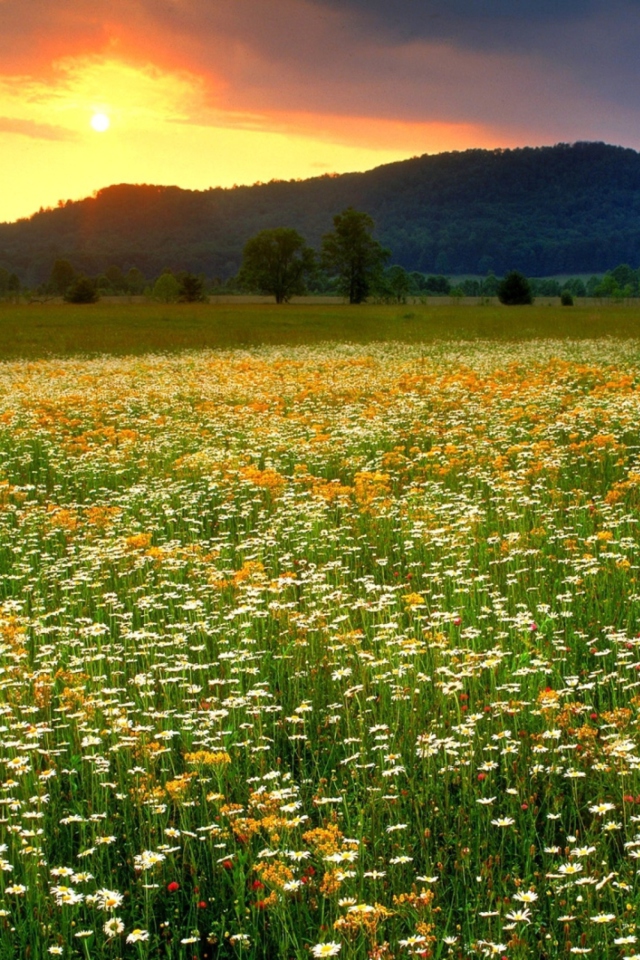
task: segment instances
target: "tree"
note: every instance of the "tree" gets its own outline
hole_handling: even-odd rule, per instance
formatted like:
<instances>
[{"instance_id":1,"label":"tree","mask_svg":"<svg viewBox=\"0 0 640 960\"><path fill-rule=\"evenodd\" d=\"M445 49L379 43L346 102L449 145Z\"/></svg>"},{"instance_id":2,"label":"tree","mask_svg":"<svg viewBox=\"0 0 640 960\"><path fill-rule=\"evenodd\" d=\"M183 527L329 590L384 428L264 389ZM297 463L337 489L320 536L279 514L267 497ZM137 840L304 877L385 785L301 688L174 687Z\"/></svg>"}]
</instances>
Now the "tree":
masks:
<instances>
[{"instance_id":1,"label":"tree","mask_svg":"<svg viewBox=\"0 0 640 960\"><path fill-rule=\"evenodd\" d=\"M593 291L593 296L599 298L610 298L618 300L631 295L631 286L624 289L620 288L613 272L607 272Z\"/></svg>"},{"instance_id":2,"label":"tree","mask_svg":"<svg viewBox=\"0 0 640 960\"><path fill-rule=\"evenodd\" d=\"M179 286L179 300L182 302L206 302L207 298L204 291L204 283L201 278L191 273L186 273L180 277Z\"/></svg>"},{"instance_id":3,"label":"tree","mask_svg":"<svg viewBox=\"0 0 640 960\"><path fill-rule=\"evenodd\" d=\"M533 298L530 282L524 275L517 271L511 271L504 278L498 286L497 292L500 302L506 305L517 305L532 304Z\"/></svg>"},{"instance_id":4,"label":"tree","mask_svg":"<svg viewBox=\"0 0 640 960\"><path fill-rule=\"evenodd\" d=\"M451 288L451 284L448 278L442 275L429 275L425 282L425 289L429 294L438 295L449 295Z\"/></svg>"},{"instance_id":5,"label":"tree","mask_svg":"<svg viewBox=\"0 0 640 960\"><path fill-rule=\"evenodd\" d=\"M78 275L74 281L68 288L64 296L65 301L70 303L81 304L95 303L100 298L96 281L83 275Z\"/></svg>"},{"instance_id":6,"label":"tree","mask_svg":"<svg viewBox=\"0 0 640 960\"><path fill-rule=\"evenodd\" d=\"M106 271L104 275L107 281L106 286L115 294L122 293L126 286L125 278L121 268L115 265L111 265Z\"/></svg>"},{"instance_id":7,"label":"tree","mask_svg":"<svg viewBox=\"0 0 640 960\"><path fill-rule=\"evenodd\" d=\"M489 273L482 282L481 291L481 296L490 297L496 296L498 292L499 282L493 273Z\"/></svg>"},{"instance_id":8,"label":"tree","mask_svg":"<svg viewBox=\"0 0 640 960\"><path fill-rule=\"evenodd\" d=\"M156 281L153 288L153 298L164 303L174 302L177 301L180 294L180 283L172 273L164 272Z\"/></svg>"},{"instance_id":9,"label":"tree","mask_svg":"<svg viewBox=\"0 0 640 960\"><path fill-rule=\"evenodd\" d=\"M49 285L51 292L59 295L64 296L69 288L75 280L77 275L75 270L68 260L62 259L57 259L54 263L50 276Z\"/></svg>"},{"instance_id":10,"label":"tree","mask_svg":"<svg viewBox=\"0 0 640 960\"><path fill-rule=\"evenodd\" d=\"M134 294L142 294L146 285L146 281L144 276L140 270L136 267L131 267L125 277L127 293Z\"/></svg>"},{"instance_id":11,"label":"tree","mask_svg":"<svg viewBox=\"0 0 640 960\"><path fill-rule=\"evenodd\" d=\"M638 276L637 271L633 270L628 264L621 264L610 271L611 276L615 279L618 289L623 290L628 287L631 291L637 290L638 284Z\"/></svg>"},{"instance_id":12,"label":"tree","mask_svg":"<svg viewBox=\"0 0 640 960\"><path fill-rule=\"evenodd\" d=\"M383 302L390 303L407 303L407 298L412 288L411 277L401 265L394 265L389 268L381 272L374 285L374 293L377 299Z\"/></svg>"},{"instance_id":13,"label":"tree","mask_svg":"<svg viewBox=\"0 0 640 960\"><path fill-rule=\"evenodd\" d=\"M337 276L339 290L352 304L365 302L374 281L380 274L384 265L390 254L372 235L375 224L372 218L367 214L350 207L333 218L334 230L324 235L322 239L322 262L327 271Z\"/></svg>"},{"instance_id":14,"label":"tree","mask_svg":"<svg viewBox=\"0 0 640 960\"><path fill-rule=\"evenodd\" d=\"M315 271L315 254L296 230L289 228L275 228L262 230L247 242L243 251L243 260L238 276L239 283L248 289L274 296L277 303L288 302L293 295L303 295L306 291L306 281Z\"/></svg>"}]
</instances>

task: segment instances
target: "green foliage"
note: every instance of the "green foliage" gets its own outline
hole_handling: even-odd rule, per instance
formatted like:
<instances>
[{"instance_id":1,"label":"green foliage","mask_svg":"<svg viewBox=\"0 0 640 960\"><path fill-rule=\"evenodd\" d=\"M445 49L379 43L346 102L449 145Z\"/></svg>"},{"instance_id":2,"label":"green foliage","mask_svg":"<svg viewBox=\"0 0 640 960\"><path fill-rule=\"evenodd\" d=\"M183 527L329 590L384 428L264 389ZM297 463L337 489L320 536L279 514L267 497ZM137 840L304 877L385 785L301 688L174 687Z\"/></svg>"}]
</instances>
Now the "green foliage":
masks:
<instances>
[{"instance_id":1,"label":"green foliage","mask_svg":"<svg viewBox=\"0 0 640 960\"><path fill-rule=\"evenodd\" d=\"M153 298L163 303L168 303L175 302L179 299L180 293L180 283L172 273L166 272L161 275L154 284L153 291Z\"/></svg>"},{"instance_id":2,"label":"green foliage","mask_svg":"<svg viewBox=\"0 0 640 960\"><path fill-rule=\"evenodd\" d=\"M316 248L331 225L331 214L352 204L368 212L377 224L377 237L404 269L429 274L483 275L517 269L531 277L603 272L617 264L640 265L640 157L637 152L603 144L580 144L498 151L476 150L421 157L380 167L367 173L199 192L170 187L119 185L100 190L97 196L14 224L0 224L1 264L10 271L18 269L27 286L47 282L53 256L66 256L83 272L96 276L115 264L124 267L133 261L147 277L158 276L165 264L225 280L238 273L244 244L267 224L287 223ZM94 239L88 247L84 226L90 217Z\"/></svg>"},{"instance_id":3,"label":"green foliage","mask_svg":"<svg viewBox=\"0 0 640 960\"><path fill-rule=\"evenodd\" d=\"M91 304L97 302L99 299L98 287L96 281L83 275L79 275L68 288L64 296L65 302L76 304Z\"/></svg>"},{"instance_id":4,"label":"green foliage","mask_svg":"<svg viewBox=\"0 0 640 960\"><path fill-rule=\"evenodd\" d=\"M373 219L366 213L356 211L352 206L333 217L334 230L324 235L322 239L322 262L325 269L336 277L339 291L352 304L362 303L366 300L373 286L380 275L384 264L390 254L372 235L375 225Z\"/></svg>"},{"instance_id":5,"label":"green foliage","mask_svg":"<svg viewBox=\"0 0 640 960\"><path fill-rule=\"evenodd\" d=\"M373 292L377 301L383 303L406 303L408 297L414 288L411 276L400 265L394 265L381 273L376 280Z\"/></svg>"},{"instance_id":6,"label":"green foliage","mask_svg":"<svg viewBox=\"0 0 640 960\"><path fill-rule=\"evenodd\" d=\"M499 281L493 273L489 273L483 282L482 287L482 295L488 297L498 296Z\"/></svg>"},{"instance_id":7,"label":"green foliage","mask_svg":"<svg viewBox=\"0 0 640 960\"><path fill-rule=\"evenodd\" d=\"M451 284L447 277L440 275L431 275L426 278L424 289L428 294L444 296L449 294L451 288Z\"/></svg>"},{"instance_id":8,"label":"green foliage","mask_svg":"<svg viewBox=\"0 0 640 960\"><path fill-rule=\"evenodd\" d=\"M204 289L204 282L202 278L190 273L185 273L180 278L179 284L180 286L179 298L180 302L206 302L207 298Z\"/></svg>"},{"instance_id":9,"label":"green foliage","mask_svg":"<svg viewBox=\"0 0 640 960\"><path fill-rule=\"evenodd\" d=\"M534 281L531 281L532 292L535 296L554 297L559 296L561 292L561 287L559 281L554 278L545 278Z\"/></svg>"},{"instance_id":10,"label":"green foliage","mask_svg":"<svg viewBox=\"0 0 640 960\"><path fill-rule=\"evenodd\" d=\"M605 274L599 283L594 287L592 295L598 298L610 298L619 300L638 295L639 290L638 281L638 271L634 271L627 264L622 264Z\"/></svg>"},{"instance_id":11,"label":"green foliage","mask_svg":"<svg viewBox=\"0 0 640 960\"><path fill-rule=\"evenodd\" d=\"M131 267L127 273L126 278L126 284L127 292L133 295L138 295L143 293L146 285L146 280L142 272L136 267Z\"/></svg>"},{"instance_id":12,"label":"green foliage","mask_svg":"<svg viewBox=\"0 0 640 960\"><path fill-rule=\"evenodd\" d=\"M572 293L568 290L564 289L561 294L561 304L564 306L574 306L574 299Z\"/></svg>"},{"instance_id":13,"label":"green foliage","mask_svg":"<svg viewBox=\"0 0 640 960\"><path fill-rule=\"evenodd\" d=\"M502 304L509 305L524 305L533 303L533 299L530 282L524 275L517 271L512 271L504 277L498 287L497 294Z\"/></svg>"},{"instance_id":14,"label":"green foliage","mask_svg":"<svg viewBox=\"0 0 640 960\"><path fill-rule=\"evenodd\" d=\"M278 304L287 302L295 295L303 295L306 291L307 279L313 274L315 266L315 255L303 238L295 229L281 227L262 230L245 244L241 269L238 276L238 281L241 286L251 291L273 296Z\"/></svg>"},{"instance_id":15,"label":"green foliage","mask_svg":"<svg viewBox=\"0 0 640 960\"><path fill-rule=\"evenodd\" d=\"M4 268L0 268L0 297L6 297L13 299L19 295L21 288L21 283L19 278L16 273L11 273Z\"/></svg>"},{"instance_id":16,"label":"green foliage","mask_svg":"<svg viewBox=\"0 0 640 960\"><path fill-rule=\"evenodd\" d=\"M68 260L63 259L59 259L54 262L49 279L48 285L50 292L64 297L75 280L77 275L76 271Z\"/></svg>"}]
</instances>

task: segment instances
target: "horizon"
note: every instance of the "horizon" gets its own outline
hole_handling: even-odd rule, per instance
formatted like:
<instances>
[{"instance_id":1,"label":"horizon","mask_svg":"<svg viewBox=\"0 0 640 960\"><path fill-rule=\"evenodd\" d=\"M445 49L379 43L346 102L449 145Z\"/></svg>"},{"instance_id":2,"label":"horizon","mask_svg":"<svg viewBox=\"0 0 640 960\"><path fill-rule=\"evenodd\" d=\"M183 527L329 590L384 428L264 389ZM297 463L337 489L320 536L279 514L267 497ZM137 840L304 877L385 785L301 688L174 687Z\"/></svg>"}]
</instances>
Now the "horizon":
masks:
<instances>
[{"instance_id":1,"label":"horizon","mask_svg":"<svg viewBox=\"0 0 640 960\"><path fill-rule=\"evenodd\" d=\"M640 35L640 10L636 0L555 0L492 0L479 11L474 0L454 0L444 8L433 0L400 0L391 8L380 0L223 0L173 0L161 6L149 0L62 0L54 6L47 0L3 0L0 42L0 175L9 187L0 196L0 221L13 222L62 201L81 199L110 183L173 183L187 190L364 171L413 156L471 149L513 148L585 140L640 147L640 111L634 94L640 74L636 52Z\"/></svg>"},{"instance_id":2,"label":"horizon","mask_svg":"<svg viewBox=\"0 0 640 960\"><path fill-rule=\"evenodd\" d=\"M363 170L348 170L336 173L313 174L307 177L278 178L274 177L267 181L258 180L252 183L236 183L229 185L214 184L198 188L184 187L177 183L142 182L124 181L106 184L95 189L89 194L46 206L42 205L31 213L11 220L0 220L0 225L9 225L30 220L37 215L53 211L67 203L77 203L96 198L105 191L121 187L140 187L182 190L199 193L218 190L229 191L255 188L275 183L299 183L307 181L369 173L382 168L405 162L446 155L461 154L478 151L507 153L528 150L537 150L552 149L562 146L574 146L578 144L602 144L608 147L640 153L640 150L621 144L607 143L603 141L591 141L578 139L569 143L563 142L536 145L526 144L509 147L500 147L488 148L471 146L460 150L445 150L434 153L426 153L384 162Z\"/></svg>"}]
</instances>

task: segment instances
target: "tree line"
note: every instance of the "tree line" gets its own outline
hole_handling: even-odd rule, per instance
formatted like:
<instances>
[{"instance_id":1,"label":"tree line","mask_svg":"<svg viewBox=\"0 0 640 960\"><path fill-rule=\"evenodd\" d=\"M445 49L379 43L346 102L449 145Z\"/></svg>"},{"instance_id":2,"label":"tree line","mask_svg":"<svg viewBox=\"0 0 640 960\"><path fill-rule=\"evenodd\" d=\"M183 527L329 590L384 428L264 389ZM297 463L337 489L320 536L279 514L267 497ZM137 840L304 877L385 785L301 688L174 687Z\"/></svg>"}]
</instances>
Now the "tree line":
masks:
<instances>
[{"instance_id":1,"label":"tree line","mask_svg":"<svg viewBox=\"0 0 640 960\"><path fill-rule=\"evenodd\" d=\"M368 172L318 177L298 182L280 181L228 189L193 191L167 186L122 184L105 187L93 196L34 214L31 218L0 226L0 266L16 274L31 288L47 281L53 259L64 256L86 274L97 277L113 264L138 267L147 278L157 278L166 265L226 282L237 275L246 241L263 229L285 225L297 230L317 251L335 213L351 204L373 216L381 245L393 251L393 263L423 275L486 277L490 272L499 277L514 268L531 277L602 275L617 264L640 265L640 153L593 142L511 150L473 150L420 157L384 165Z\"/></svg>"},{"instance_id":2,"label":"tree line","mask_svg":"<svg viewBox=\"0 0 640 960\"><path fill-rule=\"evenodd\" d=\"M17 274L0 267L0 297L15 301L23 294L36 299L60 296L71 303L94 303L102 296L143 296L162 302L203 302L212 294L257 293L273 296L277 303L286 303L293 297L310 293L340 295L355 305L371 298L378 302L399 303L435 296L497 298L506 303L529 303L536 297L559 297L569 305L576 296L620 300L640 296L640 270L623 263L601 276L566 278L527 278L518 271L511 271L501 280L490 272L483 278L468 278L453 282L444 274L426 275L418 271L408 271L399 264L386 265L392 254L374 236L375 223L371 216L350 206L333 217L333 229L322 236L319 251L314 250L297 230L289 227L268 228L260 231L245 243L240 270L225 282L217 278L210 282L202 275L167 268L151 283L136 266L125 271L115 264L95 278L77 271L66 258L54 261L48 281L31 291L24 289Z\"/></svg>"}]
</instances>

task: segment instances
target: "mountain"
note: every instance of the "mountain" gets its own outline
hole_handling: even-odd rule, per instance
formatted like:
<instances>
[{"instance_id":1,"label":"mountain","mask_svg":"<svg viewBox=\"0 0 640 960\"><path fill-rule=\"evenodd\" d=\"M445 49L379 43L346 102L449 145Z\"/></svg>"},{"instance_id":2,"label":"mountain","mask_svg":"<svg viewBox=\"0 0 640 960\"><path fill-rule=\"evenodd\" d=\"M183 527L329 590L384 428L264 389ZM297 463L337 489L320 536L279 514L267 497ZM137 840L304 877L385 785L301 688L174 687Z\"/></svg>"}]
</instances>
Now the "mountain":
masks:
<instances>
[{"instance_id":1,"label":"mountain","mask_svg":"<svg viewBox=\"0 0 640 960\"><path fill-rule=\"evenodd\" d=\"M349 205L369 213L376 220L378 237L392 252L392 262L427 273L488 273L518 269L531 276L604 271L620 263L640 264L640 154L630 149L598 143L574 143L547 147L489 151L477 149L424 156L386 165L364 173L328 175L302 181L278 181L229 189L185 190L172 186L116 185L100 190L95 196L39 212L15 223L0 224L0 266L17 273L28 285L46 280L56 257L68 258L77 269L96 275L114 264L125 270L135 265L149 278L167 267L226 278L237 272L244 243L260 229L281 226L297 228L314 247L332 226L332 216Z\"/></svg>"}]
</instances>

